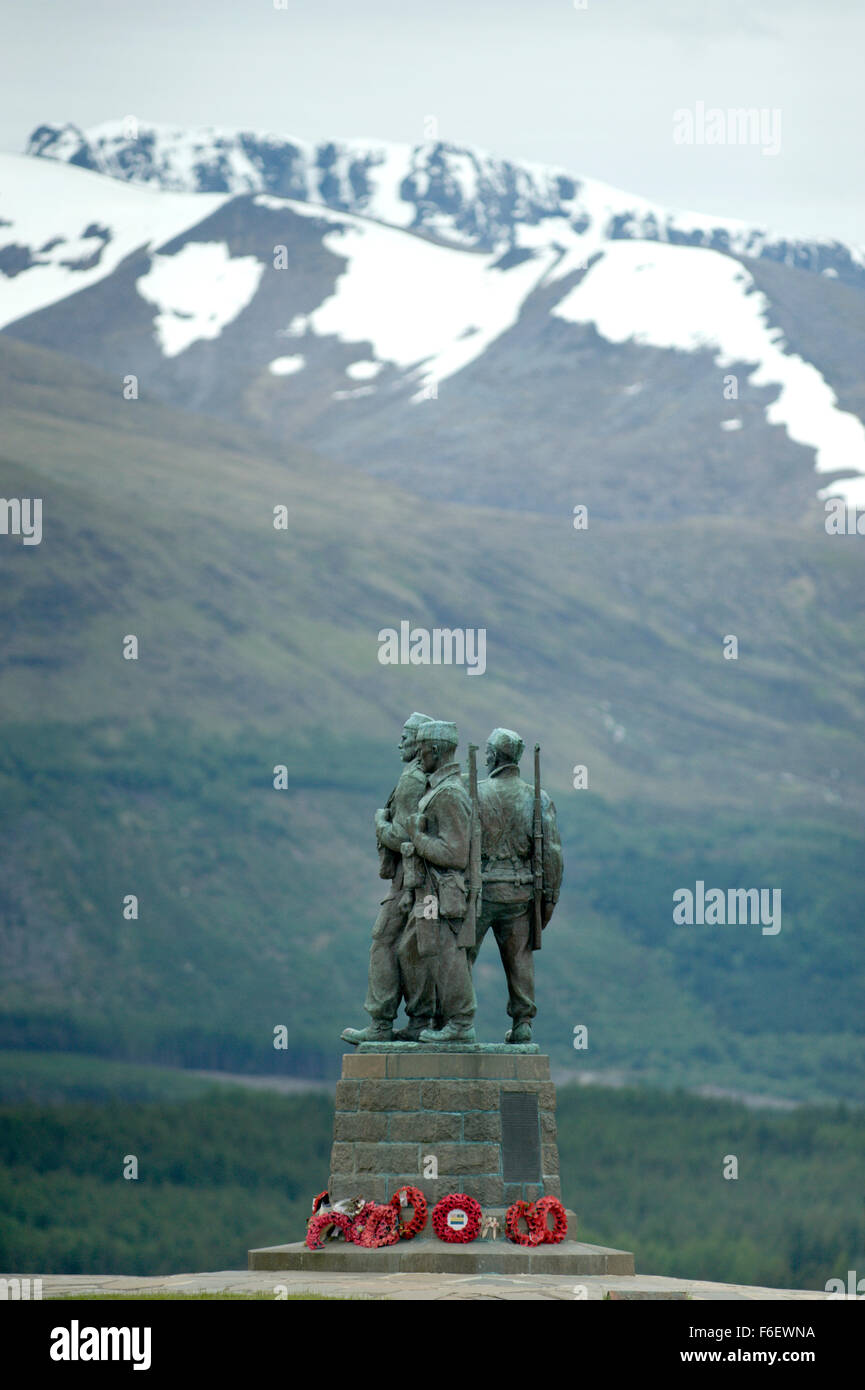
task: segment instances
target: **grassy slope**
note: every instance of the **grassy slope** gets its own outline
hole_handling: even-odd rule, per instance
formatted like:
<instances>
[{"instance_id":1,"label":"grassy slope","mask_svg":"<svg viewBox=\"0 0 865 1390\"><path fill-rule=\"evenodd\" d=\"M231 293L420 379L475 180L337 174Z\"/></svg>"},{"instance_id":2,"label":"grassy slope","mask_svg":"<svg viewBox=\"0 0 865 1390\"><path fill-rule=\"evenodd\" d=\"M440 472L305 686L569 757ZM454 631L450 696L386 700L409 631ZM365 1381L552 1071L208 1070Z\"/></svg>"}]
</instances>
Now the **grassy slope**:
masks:
<instances>
[{"instance_id":1,"label":"grassy slope","mask_svg":"<svg viewBox=\"0 0 865 1390\"><path fill-rule=\"evenodd\" d=\"M856 1094L865 1076L861 1045L860 837L863 797L863 559L858 541L826 537L817 514L800 528L774 526L773 518L595 527L578 534L563 520L432 505L293 448L280 451L223 426L122 397L119 382L0 337L0 492L44 498L44 543L28 549L4 536L0 556L6 639L0 652L0 811L5 851L0 880L6 970L0 1000L5 1040L212 1066L329 1071L341 1026L360 1020L369 926L379 895L369 824L398 770L392 748L408 709L454 717L476 741L501 722L544 744L545 778L558 802L566 839L566 890L539 967L540 1041L560 1062L573 1061L573 1024L589 1023L592 1067L621 1066L664 1083L710 1081L803 1095ZM671 892L700 878L726 886L782 886L785 926L777 939L747 929L673 929ZM407 618L422 626L486 626L489 668L482 680L450 668L382 668L376 659L378 629ZM490 945L477 968L483 1035L496 1037L505 1024L501 972ZM131 891L142 901L139 922L123 922L119 903ZM273 1053L272 1028L290 1024L291 1054ZM575 762L589 765L589 791L574 792L569 775ZM140 636L140 661L121 660L124 634ZM740 661L721 660L724 634L739 635ZM290 790L271 789L273 764L289 765ZM289 531L272 529L274 504L289 506Z\"/></svg>"}]
</instances>

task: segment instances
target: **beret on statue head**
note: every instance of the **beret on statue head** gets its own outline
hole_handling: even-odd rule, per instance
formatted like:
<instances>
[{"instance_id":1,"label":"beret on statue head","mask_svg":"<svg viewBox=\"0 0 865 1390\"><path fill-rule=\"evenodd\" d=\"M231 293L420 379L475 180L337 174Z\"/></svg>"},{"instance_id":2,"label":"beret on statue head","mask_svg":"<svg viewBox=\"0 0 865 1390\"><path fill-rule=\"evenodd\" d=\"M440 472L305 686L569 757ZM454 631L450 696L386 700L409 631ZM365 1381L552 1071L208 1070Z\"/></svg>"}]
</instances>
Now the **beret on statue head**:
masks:
<instances>
[{"instance_id":1,"label":"beret on statue head","mask_svg":"<svg viewBox=\"0 0 865 1390\"><path fill-rule=\"evenodd\" d=\"M516 732L503 728L495 728L489 736L488 743L509 762L518 764L524 750L524 742Z\"/></svg>"},{"instance_id":2,"label":"beret on statue head","mask_svg":"<svg viewBox=\"0 0 865 1390\"><path fill-rule=\"evenodd\" d=\"M418 727L416 731L417 741L436 743L456 747L459 741L458 729L454 723L447 721L438 721L430 720Z\"/></svg>"},{"instance_id":3,"label":"beret on statue head","mask_svg":"<svg viewBox=\"0 0 865 1390\"><path fill-rule=\"evenodd\" d=\"M422 713L415 711L408 718L405 722L404 727L415 730L422 724L434 722L431 717Z\"/></svg>"}]
</instances>

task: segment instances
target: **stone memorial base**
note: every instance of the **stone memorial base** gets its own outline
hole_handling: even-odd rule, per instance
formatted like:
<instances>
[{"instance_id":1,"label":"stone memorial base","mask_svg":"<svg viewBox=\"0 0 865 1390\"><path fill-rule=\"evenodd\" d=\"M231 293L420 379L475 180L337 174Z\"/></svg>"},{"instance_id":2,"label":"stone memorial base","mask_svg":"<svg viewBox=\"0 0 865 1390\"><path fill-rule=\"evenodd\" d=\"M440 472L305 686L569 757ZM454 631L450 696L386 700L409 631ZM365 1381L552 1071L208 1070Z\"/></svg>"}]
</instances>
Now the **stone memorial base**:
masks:
<instances>
[{"instance_id":1,"label":"stone memorial base","mask_svg":"<svg viewBox=\"0 0 865 1390\"><path fill-rule=\"evenodd\" d=\"M561 1198L555 1116L555 1089L550 1078L549 1057L540 1055L537 1045L367 1043L343 1057L342 1079L338 1082L328 1191L333 1202L357 1196L382 1204L404 1184L422 1189L430 1212L438 1199L460 1191L478 1200L486 1215L499 1216L499 1238L460 1244L438 1241L429 1225L415 1239L372 1250L328 1240L320 1251L311 1252L302 1241L249 1251L249 1269L465 1273L634 1274L633 1254L577 1242L575 1213L568 1211L568 1236L559 1244L523 1248L504 1239L504 1210L518 1199L533 1201L546 1194Z\"/></svg>"},{"instance_id":2,"label":"stone memorial base","mask_svg":"<svg viewBox=\"0 0 865 1390\"><path fill-rule=\"evenodd\" d=\"M462 1245L444 1243L431 1235L429 1225L421 1235L395 1245L371 1250L348 1244L341 1240L325 1242L321 1250L313 1252L302 1242L250 1250L247 1264L250 1270L362 1273L516 1274L545 1274L554 1276L611 1275L634 1275L634 1259L631 1253L582 1243L568 1238L558 1244L531 1248L518 1246L504 1239L475 1241Z\"/></svg>"},{"instance_id":3,"label":"stone memorial base","mask_svg":"<svg viewBox=\"0 0 865 1390\"><path fill-rule=\"evenodd\" d=\"M342 1080L337 1085L329 1186L332 1202L360 1194L378 1203L387 1202L400 1185L415 1185L423 1191L430 1208L442 1197L461 1190L485 1207L506 1207L518 1199L532 1200L549 1193L561 1199L555 1120L555 1091L550 1078L549 1059L534 1045L396 1044L365 1044L343 1058Z\"/></svg>"}]
</instances>

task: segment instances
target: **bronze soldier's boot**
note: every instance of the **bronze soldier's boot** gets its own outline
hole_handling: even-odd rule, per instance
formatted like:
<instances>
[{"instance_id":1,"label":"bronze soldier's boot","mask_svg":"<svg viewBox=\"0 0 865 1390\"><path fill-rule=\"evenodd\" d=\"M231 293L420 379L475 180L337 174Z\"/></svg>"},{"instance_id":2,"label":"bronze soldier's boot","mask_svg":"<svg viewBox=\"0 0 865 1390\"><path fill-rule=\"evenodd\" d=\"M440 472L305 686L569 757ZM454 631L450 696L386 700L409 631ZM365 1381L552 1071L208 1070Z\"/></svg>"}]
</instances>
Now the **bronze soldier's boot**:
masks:
<instances>
[{"instance_id":1,"label":"bronze soldier's boot","mask_svg":"<svg viewBox=\"0 0 865 1390\"><path fill-rule=\"evenodd\" d=\"M421 1032L418 1041L422 1042L461 1043L472 1043L476 1041L476 1035L474 1027L469 1024L462 1024L452 1020L440 1029L428 1028Z\"/></svg>"},{"instance_id":2,"label":"bronze soldier's boot","mask_svg":"<svg viewBox=\"0 0 865 1390\"><path fill-rule=\"evenodd\" d=\"M370 1025L362 1029L345 1028L340 1035L342 1040L356 1046L365 1042L385 1042L393 1040L392 1021L387 1020L373 1019Z\"/></svg>"},{"instance_id":3,"label":"bronze soldier's boot","mask_svg":"<svg viewBox=\"0 0 865 1390\"><path fill-rule=\"evenodd\" d=\"M505 1043L524 1044L532 1043L532 1027L530 1021L521 1021L506 1033L505 1039Z\"/></svg>"},{"instance_id":4,"label":"bronze soldier's boot","mask_svg":"<svg viewBox=\"0 0 865 1390\"><path fill-rule=\"evenodd\" d=\"M393 1037L394 1041L415 1042L419 1041L421 1033L428 1028L432 1020L427 1017L409 1017L407 1026L394 1032Z\"/></svg>"}]
</instances>

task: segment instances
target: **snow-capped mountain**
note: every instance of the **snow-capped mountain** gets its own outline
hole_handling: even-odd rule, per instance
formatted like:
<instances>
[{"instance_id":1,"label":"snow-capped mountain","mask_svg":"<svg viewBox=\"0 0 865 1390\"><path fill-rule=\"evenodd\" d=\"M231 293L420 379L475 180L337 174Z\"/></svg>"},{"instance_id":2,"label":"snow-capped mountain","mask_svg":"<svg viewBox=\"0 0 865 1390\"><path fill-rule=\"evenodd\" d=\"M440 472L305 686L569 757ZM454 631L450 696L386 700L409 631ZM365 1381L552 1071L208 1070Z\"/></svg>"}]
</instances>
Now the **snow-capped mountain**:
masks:
<instances>
[{"instance_id":1,"label":"snow-capped mountain","mask_svg":"<svg viewBox=\"0 0 865 1390\"><path fill-rule=\"evenodd\" d=\"M347 462L435 495L566 513L583 501L601 515L751 512L770 502L778 515L798 518L821 486L865 502L865 416L863 258L840 243L795 242L726 220L668 212L603 185L441 144L407 147L358 142L313 146L280 137L112 124L83 133L73 126L38 128L25 158L3 157L0 174L0 325L16 337L76 355L120 376L135 375L143 392L300 440Z\"/></svg>"},{"instance_id":2,"label":"snow-capped mountain","mask_svg":"<svg viewBox=\"0 0 865 1390\"><path fill-rule=\"evenodd\" d=\"M582 246L618 239L654 240L770 259L798 268L829 273L865 286L865 255L839 242L783 237L734 219L671 211L593 179L579 179L562 169L535 164L514 163L474 149L436 141L413 145L355 140L310 143L281 135L206 128L191 130L127 120L102 123L85 132L72 124L39 126L31 136L26 153L70 163L137 184L179 192L226 193L266 193L364 215L382 223L429 234L453 244L488 250L526 249L559 240L566 250L577 237Z\"/></svg>"}]
</instances>

